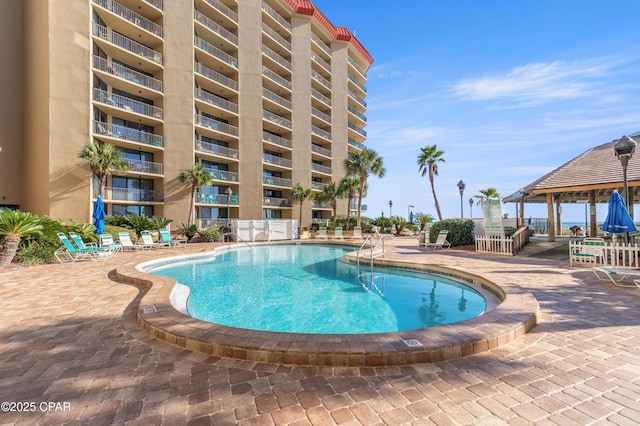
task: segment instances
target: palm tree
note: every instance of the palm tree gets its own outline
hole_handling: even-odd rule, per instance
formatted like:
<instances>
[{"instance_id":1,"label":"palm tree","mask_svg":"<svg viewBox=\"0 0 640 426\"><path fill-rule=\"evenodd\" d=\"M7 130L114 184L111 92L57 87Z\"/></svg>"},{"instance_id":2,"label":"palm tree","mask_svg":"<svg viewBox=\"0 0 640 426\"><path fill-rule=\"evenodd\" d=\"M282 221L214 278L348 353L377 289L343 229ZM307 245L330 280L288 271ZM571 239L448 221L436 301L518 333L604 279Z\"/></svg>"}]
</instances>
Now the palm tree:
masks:
<instances>
[{"instance_id":1,"label":"palm tree","mask_svg":"<svg viewBox=\"0 0 640 426\"><path fill-rule=\"evenodd\" d=\"M121 150L113 145L99 141L86 143L79 153L79 158L82 164L89 165L91 171L98 176L100 184L98 196L103 196L106 190L107 180L108 176L115 174L121 174L131 169L130 164L123 159Z\"/></svg>"},{"instance_id":2,"label":"palm tree","mask_svg":"<svg viewBox=\"0 0 640 426\"><path fill-rule=\"evenodd\" d=\"M483 201L486 201L492 199L500 199L500 194L498 193L496 188L492 187L489 188L480 190L479 189L480 195L475 195L474 197L478 199L477 205L481 205Z\"/></svg>"},{"instance_id":3,"label":"palm tree","mask_svg":"<svg viewBox=\"0 0 640 426\"><path fill-rule=\"evenodd\" d=\"M39 218L31 213L11 210L4 210L0 212L0 234L3 238L0 248L0 266L6 266L10 264L17 252L21 237L41 233L42 226Z\"/></svg>"},{"instance_id":4,"label":"palm tree","mask_svg":"<svg viewBox=\"0 0 640 426\"><path fill-rule=\"evenodd\" d=\"M347 200L347 220L345 226L345 230L349 230L349 219L351 215L351 210L352 200L358 196L358 191L360 186L360 182L358 177L352 176L344 176L339 183L339 191ZM366 193L366 187L365 190Z\"/></svg>"},{"instance_id":5,"label":"palm tree","mask_svg":"<svg viewBox=\"0 0 640 426\"><path fill-rule=\"evenodd\" d=\"M414 214L414 220L416 220L420 225L420 231L423 231L428 223L432 222L435 218L432 215L423 213L422 212L418 212Z\"/></svg>"},{"instance_id":6,"label":"palm tree","mask_svg":"<svg viewBox=\"0 0 640 426\"><path fill-rule=\"evenodd\" d=\"M361 226L360 216L362 199L365 192L365 188L367 184L367 180L370 174L380 178L384 176L386 171L383 165L383 160L375 151L366 147L359 152L354 152L350 153L348 158L344 160L344 165L347 175L359 177L359 182L357 220L357 226Z\"/></svg>"},{"instance_id":7,"label":"palm tree","mask_svg":"<svg viewBox=\"0 0 640 426\"><path fill-rule=\"evenodd\" d=\"M445 152L438 150L436 145L426 146L421 148L421 153L418 157L419 170L422 176L428 175L432 190L436 210L439 220L442 220L442 216L436 194L434 183L434 177L438 175L438 162L445 162L442 156Z\"/></svg>"},{"instance_id":8,"label":"palm tree","mask_svg":"<svg viewBox=\"0 0 640 426\"><path fill-rule=\"evenodd\" d=\"M322 191L317 197L318 202L329 202L332 209L333 217L332 216L334 229L336 225L337 207L337 198L344 198L344 194L340 191L340 187L335 182L331 182L323 186ZM348 216L347 221L348 223Z\"/></svg>"},{"instance_id":9,"label":"palm tree","mask_svg":"<svg viewBox=\"0 0 640 426\"><path fill-rule=\"evenodd\" d=\"M191 186L191 202L188 223L191 224L195 224L194 211L195 213L195 194L198 189L209 184L211 182L212 178L209 172L200 164L196 164L190 169L181 171L177 178L181 181L180 182L188 184Z\"/></svg>"},{"instance_id":10,"label":"palm tree","mask_svg":"<svg viewBox=\"0 0 640 426\"><path fill-rule=\"evenodd\" d=\"M297 183L291 191L290 196L291 200L298 201L300 205L300 211L299 226L301 226L302 220L302 207L304 201L309 200L313 198L313 191L309 188L304 188L301 183Z\"/></svg>"}]
</instances>

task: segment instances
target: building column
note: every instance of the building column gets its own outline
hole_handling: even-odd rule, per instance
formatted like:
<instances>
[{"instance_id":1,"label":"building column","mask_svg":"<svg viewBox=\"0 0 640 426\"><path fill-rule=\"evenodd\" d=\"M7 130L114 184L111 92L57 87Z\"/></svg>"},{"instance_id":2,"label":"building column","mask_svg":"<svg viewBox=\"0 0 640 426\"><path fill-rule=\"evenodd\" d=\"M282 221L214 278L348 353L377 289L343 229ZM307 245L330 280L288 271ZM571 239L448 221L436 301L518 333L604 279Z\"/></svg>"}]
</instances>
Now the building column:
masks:
<instances>
[{"instance_id":1,"label":"building column","mask_svg":"<svg viewBox=\"0 0 640 426\"><path fill-rule=\"evenodd\" d=\"M596 199L595 190L591 190L589 193L589 199L590 221L590 237L597 237L596 206Z\"/></svg>"},{"instance_id":2,"label":"building column","mask_svg":"<svg viewBox=\"0 0 640 426\"><path fill-rule=\"evenodd\" d=\"M548 237L548 242L555 242L555 234L554 211L554 198L553 193L547 193L547 197L548 219L549 224Z\"/></svg>"}]
</instances>

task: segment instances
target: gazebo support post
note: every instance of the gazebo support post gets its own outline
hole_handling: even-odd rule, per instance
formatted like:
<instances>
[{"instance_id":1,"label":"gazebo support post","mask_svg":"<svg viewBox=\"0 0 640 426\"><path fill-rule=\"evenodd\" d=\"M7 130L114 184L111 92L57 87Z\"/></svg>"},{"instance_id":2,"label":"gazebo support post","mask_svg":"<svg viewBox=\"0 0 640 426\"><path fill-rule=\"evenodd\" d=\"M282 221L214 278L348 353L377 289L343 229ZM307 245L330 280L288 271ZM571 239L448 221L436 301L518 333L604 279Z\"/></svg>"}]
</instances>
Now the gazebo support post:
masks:
<instances>
[{"instance_id":1,"label":"gazebo support post","mask_svg":"<svg viewBox=\"0 0 640 426\"><path fill-rule=\"evenodd\" d=\"M597 231L596 204L596 195L595 190L591 190L589 193L590 217L590 232L589 237L597 237L598 234Z\"/></svg>"},{"instance_id":2,"label":"gazebo support post","mask_svg":"<svg viewBox=\"0 0 640 426\"><path fill-rule=\"evenodd\" d=\"M553 193L547 193L548 220L549 224L548 225L548 242L555 242L555 234L554 211L554 198Z\"/></svg>"},{"instance_id":3,"label":"gazebo support post","mask_svg":"<svg viewBox=\"0 0 640 426\"><path fill-rule=\"evenodd\" d=\"M634 215L634 191L632 187L629 187L628 192L628 196L629 200L628 201L628 211L631 217L631 218L635 220Z\"/></svg>"},{"instance_id":4,"label":"gazebo support post","mask_svg":"<svg viewBox=\"0 0 640 426\"><path fill-rule=\"evenodd\" d=\"M519 202L520 204L520 215L519 226L521 227L525 226L524 217L524 195L522 195Z\"/></svg>"},{"instance_id":5,"label":"gazebo support post","mask_svg":"<svg viewBox=\"0 0 640 426\"><path fill-rule=\"evenodd\" d=\"M562 210L560 202L560 197L559 197L555 200L556 208L556 235L562 236L562 231L561 212Z\"/></svg>"}]
</instances>

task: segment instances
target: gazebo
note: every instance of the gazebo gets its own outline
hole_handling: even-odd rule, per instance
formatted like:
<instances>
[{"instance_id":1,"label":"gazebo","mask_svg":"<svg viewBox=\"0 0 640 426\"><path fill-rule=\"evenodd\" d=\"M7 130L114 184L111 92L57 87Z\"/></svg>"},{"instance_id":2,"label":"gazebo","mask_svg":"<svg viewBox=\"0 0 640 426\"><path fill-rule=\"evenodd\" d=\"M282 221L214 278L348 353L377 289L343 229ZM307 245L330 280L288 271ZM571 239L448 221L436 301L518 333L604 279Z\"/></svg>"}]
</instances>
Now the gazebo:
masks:
<instances>
[{"instance_id":1,"label":"gazebo","mask_svg":"<svg viewBox=\"0 0 640 426\"><path fill-rule=\"evenodd\" d=\"M623 195L624 181L623 168L614 150L614 146L619 140L615 140L590 149L544 176L540 178L511 195L504 198L503 202L514 202L520 204L519 222L524 224L524 203L546 203L547 207L549 226L549 241L555 241L555 235L561 233L561 210L560 205L564 203L587 203L590 207L590 235L597 236L596 215L596 203L607 203L613 191L617 190ZM633 200L638 198L640 194L640 153L630 158L627 169L630 213L633 218ZM629 136L637 143L640 143L640 131Z\"/></svg>"}]
</instances>

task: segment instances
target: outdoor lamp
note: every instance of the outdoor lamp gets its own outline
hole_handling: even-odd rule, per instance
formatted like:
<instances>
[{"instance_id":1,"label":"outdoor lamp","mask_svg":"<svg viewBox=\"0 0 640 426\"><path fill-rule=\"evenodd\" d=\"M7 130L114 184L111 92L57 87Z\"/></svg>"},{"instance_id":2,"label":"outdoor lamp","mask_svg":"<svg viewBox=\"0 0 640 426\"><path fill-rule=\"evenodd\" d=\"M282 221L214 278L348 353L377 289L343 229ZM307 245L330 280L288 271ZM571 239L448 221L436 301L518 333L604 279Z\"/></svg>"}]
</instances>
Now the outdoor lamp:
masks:
<instances>
[{"instance_id":1,"label":"outdoor lamp","mask_svg":"<svg viewBox=\"0 0 640 426\"><path fill-rule=\"evenodd\" d=\"M226 188L225 193L228 197L228 203L227 201L228 206L227 213L229 221L231 217L230 214L230 200L233 193L232 189L229 187Z\"/></svg>"},{"instance_id":2,"label":"outdoor lamp","mask_svg":"<svg viewBox=\"0 0 640 426\"><path fill-rule=\"evenodd\" d=\"M625 135L624 134L614 145L615 154L621 162L623 169L623 177L624 193L625 205L628 211L630 211L629 206L629 196L627 174L627 167L630 159L635 151L637 144L633 139ZM629 243L629 235L627 231L625 235L625 243Z\"/></svg>"},{"instance_id":3,"label":"outdoor lamp","mask_svg":"<svg viewBox=\"0 0 640 426\"><path fill-rule=\"evenodd\" d=\"M472 199L471 197L468 201L470 206L470 218L472 218L472 207L474 203L473 197Z\"/></svg>"},{"instance_id":4,"label":"outdoor lamp","mask_svg":"<svg viewBox=\"0 0 640 426\"><path fill-rule=\"evenodd\" d=\"M457 183L457 186L459 190L460 195L461 211L461 218L463 218L463 196L464 190L466 187L465 183L461 180Z\"/></svg>"},{"instance_id":5,"label":"outdoor lamp","mask_svg":"<svg viewBox=\"0 0 640 426\"><path fill-rule=\"evenodd\" d=\"M391 219L392 215L392 207L393 203L391 199L388 203L389 204L390 212L389 216Z\"/></svg>"}]
</instances>

